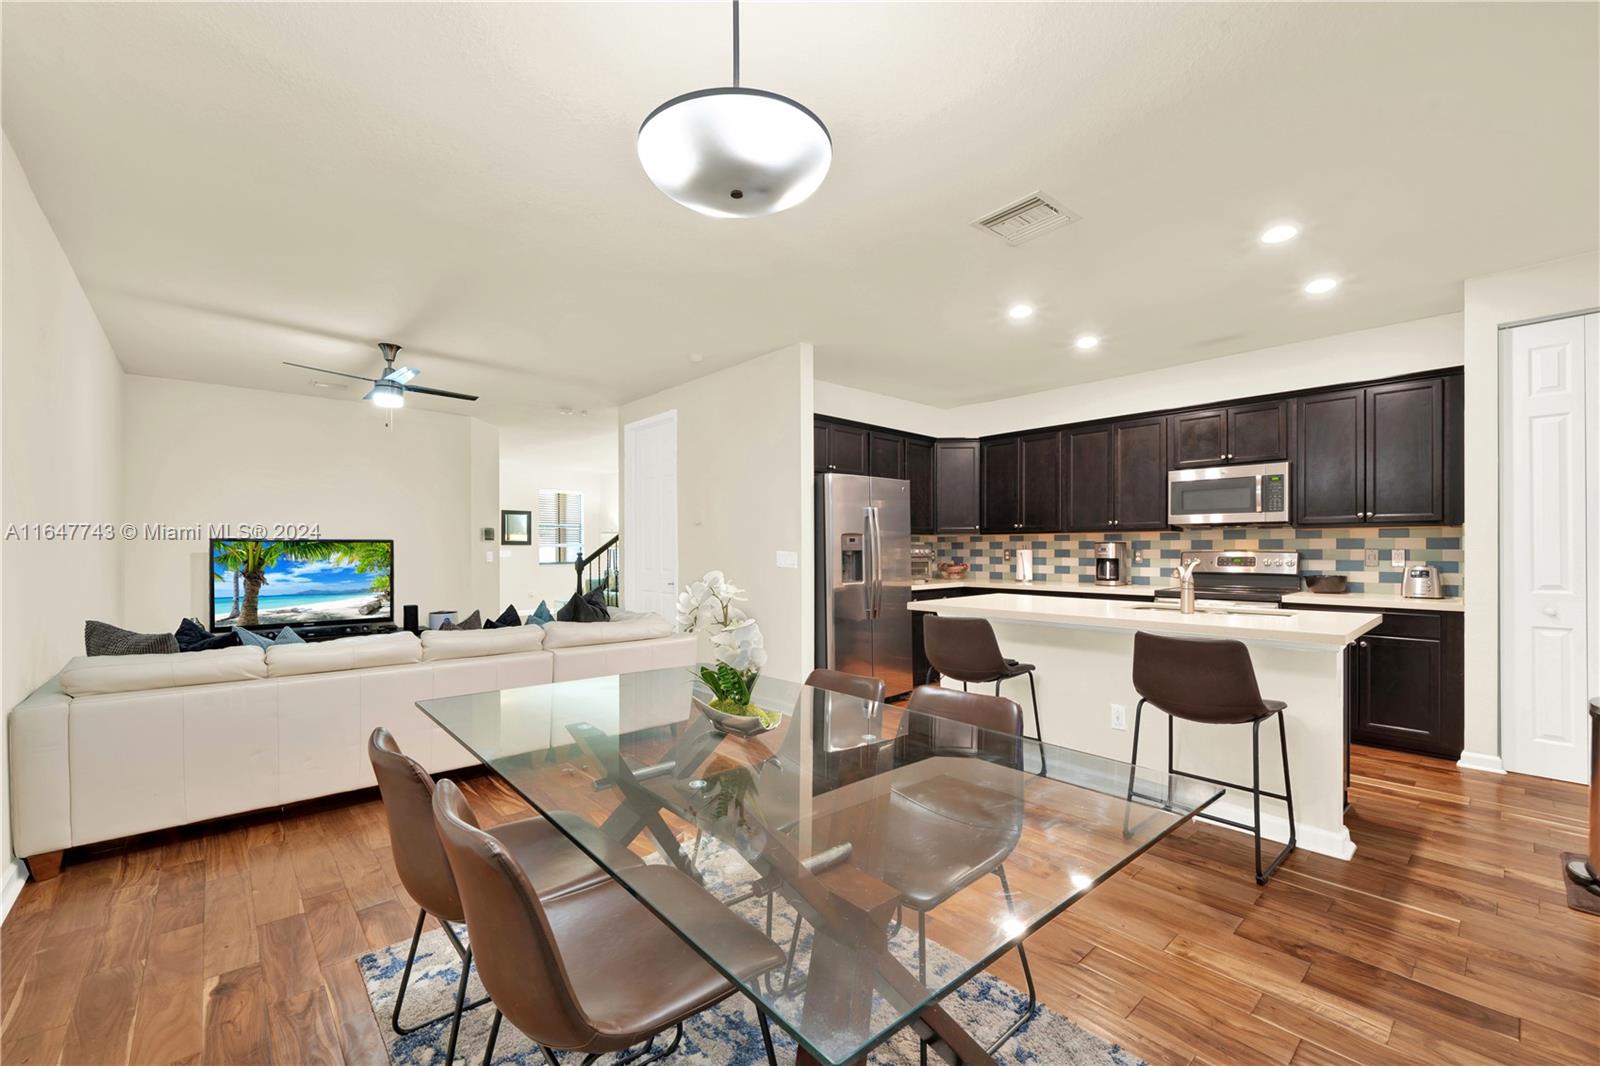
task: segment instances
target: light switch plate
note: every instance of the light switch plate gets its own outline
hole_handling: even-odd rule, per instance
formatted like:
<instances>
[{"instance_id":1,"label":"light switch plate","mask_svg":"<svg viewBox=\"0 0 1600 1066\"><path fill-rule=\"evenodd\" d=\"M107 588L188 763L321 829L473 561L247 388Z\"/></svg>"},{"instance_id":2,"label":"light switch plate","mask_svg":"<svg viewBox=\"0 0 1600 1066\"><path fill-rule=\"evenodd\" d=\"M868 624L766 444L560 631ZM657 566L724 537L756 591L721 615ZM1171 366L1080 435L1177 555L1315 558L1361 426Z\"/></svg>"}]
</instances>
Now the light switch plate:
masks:
<instances>
[{"instance_id":1,"label":"light switch plate","mask_svg":"<svg viewBox=\"0 0 1600 1066\"><path fill-rule=\"evenodd\" d=\"M1376 567L1380 565L1380 550L1375 548L1370 548L1365 550L1365 565L1368 567Z\"/></svg>"},{"instance_id":2,"label":"light switch plate","mask_svg":"<svg viewBox=\"0 0 1600 1066\"><path fill-rule=\"evenodd\" d=\"M778 550L775 554L776 560L776 565L781 568L788 568L793 569L798 567L798 553L793 551Z\"/></svg>"},{"instance_id":3,"label":"light switch plate","mask_svg":"<svg viewBox=\"0 0 1600 1066\"><path fill-rule=\"evenodd\" d=\"M1396 548L1391 550L1390 557L1391 566L1395 568L1404 568L1407 564L1407 550L1404 548Z\"/></svg>"},{"instance_id":4,"label":"light switch plate","mask_svg":"<svg viewBox=\"0 0 1600 1066\"><path fill-rule=\"evenodd\" d=\"M495 562L496 558L495 552L493 550L485 551L485 556L486 562L491 563Z\"/></svg>"}]
</instances>

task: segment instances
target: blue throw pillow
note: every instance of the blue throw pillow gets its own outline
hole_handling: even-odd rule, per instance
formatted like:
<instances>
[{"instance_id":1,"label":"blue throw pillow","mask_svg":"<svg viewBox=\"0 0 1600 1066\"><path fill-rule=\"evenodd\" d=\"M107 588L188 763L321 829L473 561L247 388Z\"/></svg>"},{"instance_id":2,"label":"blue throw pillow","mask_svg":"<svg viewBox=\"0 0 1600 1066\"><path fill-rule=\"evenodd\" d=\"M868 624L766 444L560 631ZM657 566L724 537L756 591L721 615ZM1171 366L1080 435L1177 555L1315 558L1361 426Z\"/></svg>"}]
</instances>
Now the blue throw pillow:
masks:
<instances>
[{"instance_id":1,"label":"blue throw pillow","mask_svg":"<svg viewBox=\"0 0 1600 1066\"><path fill-rule=\"evenodd\" d=\"M264 650L274 645L293 644L305 643L303 639L289 627L284 627L278 634L275 639L269 639L264 635L235 625L233 631L244 645L258 647Z\"/></svg>"},{"instance_id":2,"label":"blue throw pillow","mask_svg":"<svg viewBox=\"0 0 1600 1066\"><path fill-rule=\"evenodd\" d=\"M546 601L542 600L538 606L528 618L526 623L543 626L556 619L549 609Z\"/></svg>"}]
</instances>

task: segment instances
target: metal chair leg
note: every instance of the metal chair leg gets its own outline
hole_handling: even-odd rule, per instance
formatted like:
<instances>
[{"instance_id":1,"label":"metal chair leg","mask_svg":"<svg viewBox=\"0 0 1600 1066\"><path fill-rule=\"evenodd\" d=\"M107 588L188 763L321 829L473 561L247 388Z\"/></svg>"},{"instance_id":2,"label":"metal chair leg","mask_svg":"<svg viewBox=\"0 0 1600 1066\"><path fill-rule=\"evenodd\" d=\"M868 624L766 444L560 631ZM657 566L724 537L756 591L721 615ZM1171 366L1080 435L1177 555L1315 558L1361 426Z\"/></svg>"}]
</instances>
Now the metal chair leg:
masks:
<instances>
[{"instance_id":1,"label":"metal chair leg","mask_svg":"<svg viewBox=\"0 0 1600 1066\"><path fill-rule=\"evenodd\" d=\"M462 971L456 994L454 1014L445 1059L445 1064L454 1064L455 1054L462 1015L464 1011L466 992L470 975L472 950L469 944L462 962Z\"/></svg>"},{"instance_id":2,"label":"metal chair leg","mask_svg":"<svg viewBox=\"0 0 1600 1066\"><path fill-rule=\"evenodd\" d=\"M1004 1044L1021 1030L1026 1023L1033 1018L1038 1009L1038 1001L1034 981L1023 943L1019 940L1017 949L1025 980L1028 996L1028 1003L1013 1023L985 1049L992 1055ZM1014 902L1003 864L996 868L995 872L1000 881L1005 898L1008 912L1014 914Z\"/></svg>"},{"instance_id":3,"label":"metal chair leg","mask_svg":"<svg viewBox=\"0 0 1600 1066\"><path fill-rule=\"evenodd\" d=\"M419 909L419 915L391 1017L391 1024L397 1034L404 1036L453 1018L459 1023L460 1012L471 1010L490 1002L488 997L464 1005L460 1004L453 1010L409 1026L403 1026L400 1022L404 999L427 915L425 910ZM458 955L462 955L465 950L447 923L441 923ZM462 985L464 989L470 970L470 954L463 961Z\"/></svg>"},{"instance_id":4,"label":"metal chair leg","mask_svg":"<svg viewBox=\"0 0 1600 1066\"><path fill-rule=\"evenodd\" d=\"M1284 792L1282 798L1286 804L1289 827L1289 840L1263 871L1261 867L1259 770L1257 764L1256 773L1257 793L1255 797L1256 819L1256 880L1259 885L1265 885L1283 862L1296 847L1296 835L1287 751L1286 727L1283 712L1277 712L1284 777ZM1257 746L1255 761L1259 763L1259 728L1255 729L1255 739ZM1254 724L1259 727L1261 719Z\"/></svg>"},{"instance_id":5,"label":"metal chair leg","mask_svg":"<svg viewBox=\"0 0 1600 1066\"><path fill-rule=\"evenodd\" d=\"M769 1066L778 1066L774 1043L771 1032L769 1020L765 1011L757 1004L756 1008L762 1034L767 1059Z\"/></svg>"},{"instance_id":6,"label":"metal chair leg","mask_svg":"<svg viewBox=\"0 0 1600 1066\"><path fill-rule=\"evenodd\" d=\"M1042 729L1034 673L1030 670L1027 674L1029 683L1033 714L1035 721L1035 739L1040 743L1040 776L1047 776L1047 768L1042 736Z\"/></svg>"},{"instance_id":7,"label":"metal chair leg","mask_svg":"<svg viewBox=\"0 0 1600 1066\"><path fill-rule=\"evenodd\" d=\"M918 975L919 983L926 985L927 942L926 937L926 913L919 910L917 914L918 922Z\"/></svg>"},{"instance_id":8,"label":"metal chair leg","mask_svg":"<svg viewBox=\"0 0 1600 1066\"><path fill-rule=\"evenodd\" d=\"M482 1062L482 1066L491 1066L492 1058L502 1018L502 1012L496 1008L488 1037ZM447 1062L447 1066L452 1065Z\"/></svg>"}]
</instances>

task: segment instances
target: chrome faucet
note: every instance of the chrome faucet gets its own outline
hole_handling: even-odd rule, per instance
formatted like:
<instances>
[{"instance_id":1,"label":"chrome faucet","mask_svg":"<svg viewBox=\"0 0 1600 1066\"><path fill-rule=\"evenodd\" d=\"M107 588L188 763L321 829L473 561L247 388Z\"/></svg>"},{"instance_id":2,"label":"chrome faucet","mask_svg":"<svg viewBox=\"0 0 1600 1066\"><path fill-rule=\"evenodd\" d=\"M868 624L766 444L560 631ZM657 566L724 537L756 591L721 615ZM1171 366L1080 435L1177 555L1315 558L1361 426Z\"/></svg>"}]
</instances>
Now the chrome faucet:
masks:
<instances>
[{"instance_id":1,"label":"chrome faucet","mask_svg":"<svg viewBox=\"0 0 1600 1066\"><path fill-rule=\"evenodd\" d=\"M1187 615L1192 614L1196 612L1194 573L1200 562L1199 558L1192 558L1181 562L1174 572L1179 584L1180 594L1180 613Z\"/></svg>"}]
</instances>

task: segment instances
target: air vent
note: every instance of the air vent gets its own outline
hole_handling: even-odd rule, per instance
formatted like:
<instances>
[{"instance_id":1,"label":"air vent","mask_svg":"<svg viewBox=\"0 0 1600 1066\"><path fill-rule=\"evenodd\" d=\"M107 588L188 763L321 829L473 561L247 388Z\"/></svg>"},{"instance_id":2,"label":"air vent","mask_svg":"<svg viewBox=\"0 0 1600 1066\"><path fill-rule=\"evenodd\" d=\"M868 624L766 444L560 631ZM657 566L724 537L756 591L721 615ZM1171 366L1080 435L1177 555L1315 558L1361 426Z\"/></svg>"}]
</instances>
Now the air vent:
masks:
<instances>
[{"instance_id":1,"label":"air vent","mask_svg":"<svg viewBox=\"0 0 1600 1066\"><path fill-rule=\"evenodd\" d=\"M1077 216L1041 193L1037 192L975 221L973 225L991 232L1012 245L1022 244L1048 231L1079 220Z\"/></svg>"}]
</instances>

